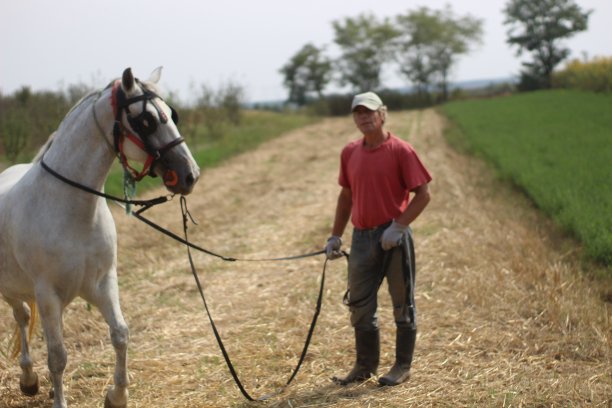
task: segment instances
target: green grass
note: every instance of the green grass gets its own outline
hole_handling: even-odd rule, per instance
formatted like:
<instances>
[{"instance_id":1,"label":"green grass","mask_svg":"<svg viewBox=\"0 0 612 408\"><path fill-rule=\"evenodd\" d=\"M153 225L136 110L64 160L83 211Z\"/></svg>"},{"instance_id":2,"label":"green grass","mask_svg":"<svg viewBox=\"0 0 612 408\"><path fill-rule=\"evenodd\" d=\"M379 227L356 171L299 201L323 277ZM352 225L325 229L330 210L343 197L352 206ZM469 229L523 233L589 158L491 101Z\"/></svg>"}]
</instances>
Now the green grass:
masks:
<instances>
[{"instance_id":1,"label":"green grass","mask_svg":"<svg viewBox=\"0 0 612 408\"><path fill-rule=\"evenodd\" d=\"M265 111L245 111L240 126L225 126L223 137L213 141L187 141L191 151L201 169L214 166L235 155L253 149L263 142L277 137L290 130L302 127L315 122L318 118L300 114L280 113ZM115 163L105 185L105 192L114 195L123 196L123 171L118 163ZM163 184L159 178L145 177L137 186L138 192L141 193L153 187L158 187Z\"/></svg>"},{"instance_id":2,"label":"green grass","mask_svg":"<svg viewBox=\"0 0 612 408\"><path fill-rule=\"evenodd\" d=\"M598 94L566 90L554 90L529 93L494 99L459 101L446 104L441 109L456 126L452 127L447 135L452 143L483 157L492 163L504 179L508 179L526 193L538 207L551 216L561 227L575 235L584 244L586 256L606 265L612 265L612 95Z\"/></svg>"}]
</instances>

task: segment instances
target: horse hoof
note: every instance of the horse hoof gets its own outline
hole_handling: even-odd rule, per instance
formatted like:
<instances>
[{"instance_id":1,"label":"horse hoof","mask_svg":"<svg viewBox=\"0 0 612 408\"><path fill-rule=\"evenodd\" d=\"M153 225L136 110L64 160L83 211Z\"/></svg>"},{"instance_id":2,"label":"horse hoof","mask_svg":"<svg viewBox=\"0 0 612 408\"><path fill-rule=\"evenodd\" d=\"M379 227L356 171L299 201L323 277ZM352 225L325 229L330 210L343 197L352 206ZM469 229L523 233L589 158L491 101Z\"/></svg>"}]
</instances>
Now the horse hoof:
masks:
<instances>
[{"instance_id":1,"label":"horse hoof","mask_svg":"<svg viewBox=\"0 0 612 408\"><path fill-rule=\"evenodd\" d=\"M105 397L104 408L126 408L127 406L127 404L118 405L114 405L110 400L107 394Z\"/></svg>"},{"instance_id":2,"label":"horse hoof","mask_svg":"<svg viewBox=\"0 0 612 408\"><path fill-rule=\"evenodd\" d=\"M23 394L29 396L35 396L39 391L39 383L37 374L34 374L35 378L35 379L34 383L30 385L26 385L20 382L20 389Z\"/></svg>"}]
</instances>

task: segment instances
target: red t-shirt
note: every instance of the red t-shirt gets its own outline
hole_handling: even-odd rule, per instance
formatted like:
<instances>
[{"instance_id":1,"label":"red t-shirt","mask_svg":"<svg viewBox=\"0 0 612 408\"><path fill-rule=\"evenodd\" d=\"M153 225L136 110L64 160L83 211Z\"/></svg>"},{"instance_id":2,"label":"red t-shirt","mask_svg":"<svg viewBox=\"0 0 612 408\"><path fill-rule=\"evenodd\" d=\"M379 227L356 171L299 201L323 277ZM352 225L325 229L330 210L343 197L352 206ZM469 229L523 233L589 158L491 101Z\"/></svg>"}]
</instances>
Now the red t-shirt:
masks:
<instances>
[{"instance_id":1,"label":"red t-shirt","mask_svg":"<svg viewBox=\"0 0 612 408\"><path fill-rule=\"evenodd\" d=\"M375 149L369 150L365 148L363 138L350 143L342 150L339 180L339 185L350 189L352 193L352 222L355 227L361 229L372 228L388 222L397 217L406 209L409 201L409 192L418 186L429 183L432 178L418 157L412 146L389 132L387 140Z\"/></svg>"}]
</instances>

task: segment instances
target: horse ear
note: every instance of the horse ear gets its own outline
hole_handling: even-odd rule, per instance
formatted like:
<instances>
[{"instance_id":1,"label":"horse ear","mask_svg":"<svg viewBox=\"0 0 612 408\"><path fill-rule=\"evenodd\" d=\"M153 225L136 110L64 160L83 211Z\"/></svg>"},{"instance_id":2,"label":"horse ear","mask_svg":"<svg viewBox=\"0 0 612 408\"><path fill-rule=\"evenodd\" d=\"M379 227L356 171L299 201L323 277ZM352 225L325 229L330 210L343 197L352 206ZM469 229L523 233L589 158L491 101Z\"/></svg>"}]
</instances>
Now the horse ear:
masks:
<instances>
[{"instance_id":1,"label":"horse ear","mask_svg":"<svg viewBox=\"0 0 612 408\"><path fill-rule=\"evenodd\" d=\"M164 67L160 66L153 70L148 80L148 82L154 83L156 84L160 80L162 69Z\"/></svg>"},{"instance_id":2,"label":"horse ear","mask_svg":"<svg viewBox=\"0 0 612 408\"><path fill-rule=\"evenodd\" d=\"M128 92L134 87L135 80L133 74L130 67L129 69L129 67L124 70L122 77L122 86L125 91Z\"/></svg>"}]
</instances>

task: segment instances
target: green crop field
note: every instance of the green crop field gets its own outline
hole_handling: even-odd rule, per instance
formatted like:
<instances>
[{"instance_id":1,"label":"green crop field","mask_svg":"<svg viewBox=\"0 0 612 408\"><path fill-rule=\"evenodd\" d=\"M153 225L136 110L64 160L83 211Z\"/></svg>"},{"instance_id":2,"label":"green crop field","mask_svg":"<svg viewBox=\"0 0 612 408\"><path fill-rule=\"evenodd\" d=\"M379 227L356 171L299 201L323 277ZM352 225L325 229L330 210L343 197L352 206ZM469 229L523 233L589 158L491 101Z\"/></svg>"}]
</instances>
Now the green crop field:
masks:
<instances>
[{"instance_id":1,"label":"green crop field","mask_svg":"<svg viewBox=\"0 0 612 408\"><path fill-rule=\"evenodd\" d=\"M538 207L548 214L562 227L576 236L584 244L586 256L606 265L612 265L612 95L565 90L553 90L522 94L492 99L459 101L446 104L441 109L455 125L450 128L447 135L451 142L483 157L495 166L502 178L508 179L528 195Z\"/></svg>"}]
</instances>

